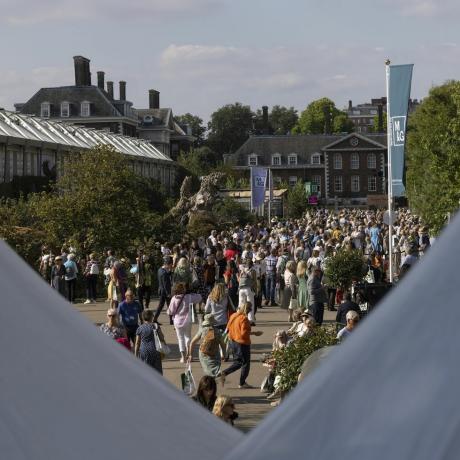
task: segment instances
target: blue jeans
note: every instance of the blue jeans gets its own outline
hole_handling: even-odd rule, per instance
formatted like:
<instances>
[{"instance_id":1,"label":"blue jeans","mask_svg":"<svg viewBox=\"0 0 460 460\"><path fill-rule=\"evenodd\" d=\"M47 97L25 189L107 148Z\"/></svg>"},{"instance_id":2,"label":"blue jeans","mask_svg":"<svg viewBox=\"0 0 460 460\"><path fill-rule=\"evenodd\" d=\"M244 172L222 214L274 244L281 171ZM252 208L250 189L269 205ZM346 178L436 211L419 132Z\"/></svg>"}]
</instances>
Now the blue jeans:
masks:
<instances>
[{"instance_id":1,"label":"blue jeans","mask_svg":"<svg viewBox=\"0 0 460 460\"><path fill-rule=\"evenodd\" d=\"M228 375L236 371L241 368L240 381L239 385L244 385L249 374L250 368L250 345L241 344L237 342L231 341L231 347L235 358L233 364L228 368L221 373L224 375Z\"/></svg>"},{"instance_id":2,"label":"blue jeans","mask_svg":"<svg viewBox=\"0 0 460 460\"><path fill-rule=\"evenodd\" d=\"M266 277L266 293L267 301L268 299L271 303L275 303L275 299L276 279L276 274L267 274Z\"/></svg>"}]
</instances>

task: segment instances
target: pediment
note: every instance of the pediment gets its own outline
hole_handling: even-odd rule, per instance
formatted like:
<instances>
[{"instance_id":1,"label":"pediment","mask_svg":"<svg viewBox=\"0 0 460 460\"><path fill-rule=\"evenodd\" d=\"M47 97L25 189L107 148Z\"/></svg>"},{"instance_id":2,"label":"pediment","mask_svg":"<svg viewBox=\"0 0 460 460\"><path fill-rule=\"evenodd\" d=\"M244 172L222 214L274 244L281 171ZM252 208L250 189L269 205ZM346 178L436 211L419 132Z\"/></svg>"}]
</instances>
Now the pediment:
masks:
<instances>
[{"instance_id":1,"label":"pediment","mask_svg":"<svg viewBox=\"0 0 460 460\"><path fill-rule=\"evenodd\" d=\"M339 139L328 145L321 150L326 151L360 150L381 149L386 149L386 146L378 142L371 138L358 133L352 133Z\"/></svg>"}]
</instances>

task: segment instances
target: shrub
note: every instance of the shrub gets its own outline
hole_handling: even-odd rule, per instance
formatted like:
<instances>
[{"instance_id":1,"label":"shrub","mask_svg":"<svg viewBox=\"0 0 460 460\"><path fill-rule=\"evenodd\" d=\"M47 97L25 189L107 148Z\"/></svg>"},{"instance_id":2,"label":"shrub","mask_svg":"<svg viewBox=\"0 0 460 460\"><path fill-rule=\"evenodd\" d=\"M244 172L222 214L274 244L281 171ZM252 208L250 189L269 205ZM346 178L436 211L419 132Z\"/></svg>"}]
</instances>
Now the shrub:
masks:
<instances>
[{"instance_id":1,"label":"shrub","mask_svg":"<svg viewBox=\"0 0 460 460\"><path fill-rule=\"evenodd\" d=\"M367 268L362 255L359 251L343 249L337 252L337 254L328 259L325 271L325 275L333 286L341 287L346 289L350 287L353 280L361 281L367 272Z\"/></svg>"},{"instance_id":2,"label":"shrub","mask_svg":"<svg viewBox=\"0 0 460 460\"><path fill-rule=\"evenodd\" d=\"M297 338L287 347L277 351L274 354L276 364L275 369L276 374L280 376L279 388L283 392L287 392L291 390L296 386L301 369L304 362L313 352L324 347L334 345L337 343L335 328L331 327L318 327L314 330L313 334Z\"/></svg>"}]
</instances>

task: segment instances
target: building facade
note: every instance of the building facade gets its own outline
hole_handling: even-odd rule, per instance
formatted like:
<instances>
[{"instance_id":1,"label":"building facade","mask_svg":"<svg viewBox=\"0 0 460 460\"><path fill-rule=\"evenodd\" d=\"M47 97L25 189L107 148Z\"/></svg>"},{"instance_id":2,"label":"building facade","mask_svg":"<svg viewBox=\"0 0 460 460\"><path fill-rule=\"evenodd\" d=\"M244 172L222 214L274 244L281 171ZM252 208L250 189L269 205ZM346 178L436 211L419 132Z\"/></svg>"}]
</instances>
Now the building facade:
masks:
<instances>
[{"instance_id":1,"label":"building facade","mask_svg":"<svg viewBox=\"0 0 460 460\"><path fill-rule=\"evenodd\" d=\"M249 173L251 167L258 166L270 168L275 186L283 184L294 186L298 181L311 183L313 192L323 204L336 203L346 205L366 204L369 195L380 195L385 193L386 145L386 134L363 135L356 132L345 135L252 136L233 154L224 156L224 161L238 171Z\"/></svg>"},{"instance_id":2,"label":"building facade","mask_svg":"<svg viewBox=\"0 0 460 460\"><path fill-rule=\"evenodd\" d=\"M188 151L195 140L175 122L171 109L161 109L159 105L159 91L149 90L150 113L146 110L136 110L131 101L127 100L127 84L124 80L119 82L119 94L117 99L114 93L114 83L110 81L105 82L105 74L102 70L97 72L97 85L92 85L90 66L90 60L82 56L74 56L75 85L40 89L27 102L15 104L16 112L56 121L62 121L117 134L146 139L164 154L173 157L181 150Z\"/></svg>"}]
</instances>

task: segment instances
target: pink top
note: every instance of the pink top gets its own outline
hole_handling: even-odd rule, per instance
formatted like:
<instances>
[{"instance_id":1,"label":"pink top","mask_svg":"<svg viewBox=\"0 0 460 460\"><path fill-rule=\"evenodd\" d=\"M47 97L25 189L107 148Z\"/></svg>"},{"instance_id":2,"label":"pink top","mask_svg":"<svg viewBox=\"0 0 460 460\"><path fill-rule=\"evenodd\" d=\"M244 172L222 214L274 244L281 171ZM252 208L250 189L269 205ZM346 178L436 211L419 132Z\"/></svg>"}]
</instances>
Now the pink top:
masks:
<instances>
[{"instance_id":1,"label":"pink top","mask_svg":"<svg viewBox=\"0 0 460 460\"><path fill-rule=\"evenodd\" d=\"M196 304L202 302L202 296L199 294L189 293L191 294L185 294L183 301L181 302L183 295L177 295L172 298L167 311L167 315L172 315L175 328L176 327L182 327L186 325L191 322L190 308L189 306L191 303Z\"/></svg>"}]
</instances>

